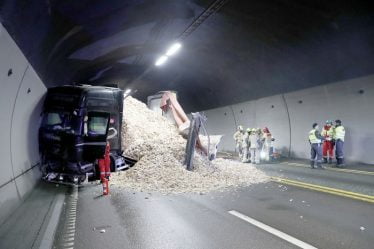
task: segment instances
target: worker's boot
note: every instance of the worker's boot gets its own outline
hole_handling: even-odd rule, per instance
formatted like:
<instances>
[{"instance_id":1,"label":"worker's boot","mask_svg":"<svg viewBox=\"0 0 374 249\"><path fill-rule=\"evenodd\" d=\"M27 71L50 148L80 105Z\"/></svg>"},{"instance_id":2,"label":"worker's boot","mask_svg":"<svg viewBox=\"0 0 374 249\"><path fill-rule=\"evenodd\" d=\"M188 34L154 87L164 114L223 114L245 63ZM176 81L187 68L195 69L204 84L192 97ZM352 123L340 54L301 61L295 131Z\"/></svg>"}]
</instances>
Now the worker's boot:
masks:
<instances>
[{"instance_id":1,"label":"worker's boot","mask_svg":"<svg viewBox=\"0 0 374 249\"><path fill-rule=\"evenodd\" d=\"M326 169L322 166L322 162L318 161L317 162L317 168L320 169Z\"/></svg>"},{"instance_id":2,"label":"worker's boot","mask_svg":"<svg viewBox=\"0 0 374 249\"><path fill-rule=\"evenodd\" d=\"M337 162L336 167L341 168L342 166L342 162L341 158L337 158Z\"/></svg>"},{"instance_id":3,"label":"worker's boot","mask_svg":"<svg viewBox=\"0 0 374 249\"><path fill-rule=\"evenodd\" d=\"M328 164L332 164L333 163L332 158L329 158Z\"/></svg>"},{"instance_id":4,"label":"worker's boot","mask_svg":"<svg viewBox=\"0 0 374 249\"><path fill-rule=\"evenodd\" d=\"M342 168L344 167L344 158L340 158L340 160L339 167Z\"/></svg>"},{"instance_id":5,"label":"worker's boot","mask_svg":"<svg viewBox=\"0 0 374 249\"><path fill-rule=\"evenodd\" d=\"M311 159L310 164L311 168L314 169L315 167L314 166L315 162L312 160Z\"/></svg>"},{"instance_id":6,"label":"worker's boot","mask_svg":"<svg viewBox=\"0 0 374 249\"><path fill-rule=\"evenodd\" d=\"M327 164L325 163L329 162L327 161L327 157L324 157L323 159L323 163Z\"/></svg>"}]
</instances>

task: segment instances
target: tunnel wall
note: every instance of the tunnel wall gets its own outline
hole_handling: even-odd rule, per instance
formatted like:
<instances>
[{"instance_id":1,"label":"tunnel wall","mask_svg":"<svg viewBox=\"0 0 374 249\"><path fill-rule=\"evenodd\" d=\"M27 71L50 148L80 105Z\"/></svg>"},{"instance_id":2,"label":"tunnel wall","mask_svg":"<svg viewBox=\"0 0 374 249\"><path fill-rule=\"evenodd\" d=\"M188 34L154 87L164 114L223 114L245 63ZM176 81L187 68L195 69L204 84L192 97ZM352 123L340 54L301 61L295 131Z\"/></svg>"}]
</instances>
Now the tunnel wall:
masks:
<instances>
[{"instance_id":1,"label":"tunnel wall","mask_svg":"<svg viewBox=\"0 0 374 249\"><path fill-rule=\"evenodd\" d=\"M46 90L46 88L25 57L2 25L0 24L0 111L0 139L1 143L0 150L1 165L0 182L0 225L24 199L36 183L40 176L38 164L39 164L38 143L38 129L40 117L42 100Z\"/></svg>"},{"instance_id":2,"label":"tunnel wall","mask_svg":"<svg viewBox=\"0 0 374 249\"><path fill-rule=\"evenodd\" d=\"M315 121L320 124L321 128L327 119L341 119L346 129L345 155L348 161L374 164L374 126L374 75L368 76L306 89L289 93L269 97L205 111L208 118L208 130L210 134L225 134L219 149L225 151L235 151L235 146L232 137L237 125L242 125L246 127L268 127L276 139L275 146L283 156L289 156L297 158L309 158L310 151L307 135ZM365 90L361 95L358 90Z\"/></svg>"}]
</instances>

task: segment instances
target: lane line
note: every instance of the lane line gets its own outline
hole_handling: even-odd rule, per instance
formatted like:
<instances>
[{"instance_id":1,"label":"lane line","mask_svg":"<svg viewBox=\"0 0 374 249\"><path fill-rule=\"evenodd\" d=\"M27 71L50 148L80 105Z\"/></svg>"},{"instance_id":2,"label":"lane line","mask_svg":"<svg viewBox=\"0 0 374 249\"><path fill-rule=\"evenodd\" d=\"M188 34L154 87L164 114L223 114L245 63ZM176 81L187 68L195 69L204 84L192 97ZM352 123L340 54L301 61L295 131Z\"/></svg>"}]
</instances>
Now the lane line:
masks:
<instances>
[{"instance_id":1,"label":"lane line","mask_svg":"<svg viewBox=\"0 0 374 249\"><path fill-rule=\"evenodd\" d=\"M349 169L333 168L329 167L325 167L326 170L338 172L348 173L359 174L366 175L370 175L374 176L374 172L368 171L357 170ZM307 168L310 168L310 166L306 164L297 163L287 162L281 162L280 164L292 166Z\"/></svg>"},{"instance_id":2,"label":"lane line","mask_svg":"<svg viewBox=\"0 0 374 249\"><path fill-rule=\"evenodd\" d=\"M362 194L361 193L353 192L348 191L340 189L328 187L323 186L300 181L290 179L278 177L272 177L275 179L279 181L283 181L290 182L298 184L300 184L308 186L322 189L326 190L333 191L346 194L353 195L370 199L374 199L374 196Z\"/></svg>"},{"instance_id":3,"label":"lane line","mask_svg":"<svg viewBox=\"0 0 374 249\"><path fill-rule=\"evenodd\" d=\"M74 242L67 242L62 245L65 247L73 247L74 246Z\"/></svg>"},{"instance_id":4,"label":"lane line","mask_svg":"<svg viewBox=\"0 0 374 249\"><path fill-rule=\"evenodd\" d=\"M261 222L247 216L241 213L234 210L232 210L227 212L234 216L235 216L261 229L278 237L300 248L307 249L317 249L317 248L309 244L291 236L281 231L267 225Z\"/></svg>"},{"instance_id":5,"label":"lane line","mask_svg":"<svg viewBox=\"0 0 374 249\"><path fill-rule=\"evenodd\" d=\"M374 196L362 194L360 193L347 191L345 190L334 188L309 183L300 181L290 179L278 177L272 177L278 181L284 182L288 182L298 184L307 186L321 189L329 191L335 191L333 192L343 193L348 195L352 195L369 199L373 199L374 201Z\"/></svg>"},{"instance_id":6,"label":"lane line","mask_svg":"<svg viewBox=\"0 0 374 249\"><path fill-rule=\"evenodd\" d=\"M331 191L322 190L306 186L290 183L283 183L285 184L294 186L311 190L321 192L330 194L345 197L352 199L358 200L371 203L374 203L374 201L370 199L367 199L350 195L339 193Z\"/></svg>"},{"instance_id":7,"label":"lane line","mask_svg":"<svg viewBox=\"0 0 374 249\"><path fill-rule=\"evenodd\" d=\"M279 177L271 177L271 180L278 183L281 183L294 186L308 189L312 190L331 194L346 197L371 203L374 203L374 196L361 194L359 193L347 191L341 189L337 189L308 183L297 181Z\"/></svg>"},{"instance_id":8,"label":"lane line","mask_svg":"<svg viewBox=\"0 0 374 249\"><path fill-rule=\"evenodd\" d=\"M63 225L63 231L62 235L58 238L57 244L55 246L58 248L65 248L74 249L75 239L77 211L78 188L77 186L73 186L72 193L68 198L67 202L66 211L66 219Z\"/></svg>"}]
</instances>

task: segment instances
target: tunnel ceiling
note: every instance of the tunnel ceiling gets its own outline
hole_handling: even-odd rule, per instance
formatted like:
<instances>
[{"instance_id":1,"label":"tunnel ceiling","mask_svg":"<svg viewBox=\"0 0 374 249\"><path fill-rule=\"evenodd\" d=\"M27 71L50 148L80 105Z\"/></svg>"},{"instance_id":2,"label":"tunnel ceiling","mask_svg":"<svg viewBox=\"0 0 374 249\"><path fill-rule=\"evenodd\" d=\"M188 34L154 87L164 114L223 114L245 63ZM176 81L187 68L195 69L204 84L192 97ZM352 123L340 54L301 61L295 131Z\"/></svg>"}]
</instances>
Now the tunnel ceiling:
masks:
<instances>
[{"instance_id":1,"label":"tunnel ceiling","mask_svg":"<svg viewBox=\"0 0 374 249\"><path fill-rule=\"evenodd\" d=\"M229 1L183 40L183 50L160 68L151 67L155 60L213 1L191 0L66 0L62 1L52 0L0 0L0 20L18 44L45 83L49 86L64 84L83 83L99 85L116 84L123 88L130 87L137 90L136 96L144 100L147 96L160 90L171 89L178 91L182 102L188 111L206 109L258 98L366 75L374 73L374 8L369 1L258 0L254 1L236 0Z\"/></svg>"}]
</instances>

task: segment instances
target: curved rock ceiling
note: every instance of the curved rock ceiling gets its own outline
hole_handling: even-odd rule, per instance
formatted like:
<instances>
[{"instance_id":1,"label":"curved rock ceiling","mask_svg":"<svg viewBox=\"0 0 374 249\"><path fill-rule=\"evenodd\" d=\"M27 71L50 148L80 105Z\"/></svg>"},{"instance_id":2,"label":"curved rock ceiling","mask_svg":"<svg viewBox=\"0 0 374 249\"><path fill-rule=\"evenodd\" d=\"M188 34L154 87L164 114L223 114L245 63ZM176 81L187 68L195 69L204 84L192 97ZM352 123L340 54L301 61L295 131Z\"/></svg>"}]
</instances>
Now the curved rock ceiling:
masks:
<instances>
[{"instance_id":1,"label":"curved rock ceiling","mask_svg":"<svg viewBox=\"0 0 374 249\"><path fill-rule=\"evenodd\" d=\"M209 0L74 0L59 1L55 0L0 0L0 20L11 34L44 81L48 86L73 83L104 84L117 84L124 88L130 87L137 90L136 96L144 100L149 95L160 90L169 89L177 90L187 111L206 109L285 92L366 75L374 73L374 8L369 1L358 1L258 0L254 1L230 0L216 13L211 16L183 41L183 47L180 53L170 59L164 66L157 68L152 67L153 63L199 14L213 2Z\"/></svg>"}]
</instances>

